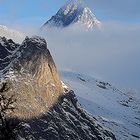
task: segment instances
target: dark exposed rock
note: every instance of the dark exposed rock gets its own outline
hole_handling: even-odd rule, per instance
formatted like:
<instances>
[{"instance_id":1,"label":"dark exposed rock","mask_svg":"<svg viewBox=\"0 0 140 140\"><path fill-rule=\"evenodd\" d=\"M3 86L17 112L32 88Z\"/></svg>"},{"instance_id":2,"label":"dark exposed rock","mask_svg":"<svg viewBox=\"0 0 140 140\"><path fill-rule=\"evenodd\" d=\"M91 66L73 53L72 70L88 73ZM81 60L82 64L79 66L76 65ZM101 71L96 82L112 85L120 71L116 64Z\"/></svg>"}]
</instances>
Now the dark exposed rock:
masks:
<instances>
[{"instance_id":1,"label":"dark exposed rock","mask_svg":"<svg viewBox=\"0 0 140 140\"><path fill-rule=\"evenodd\" d=\"M14 43L10 38L9 40L4 37L0 37L0 70L2 70L9 65L12 60L13 60L13 56L14 52L16 49L17 48L19 47L19 44Z\"/></svg>"},{"instance_id":2,"label":"dark exposed rock","mask_svg":"<svg viewBox=\"0 0 140 140\"><path fill-rule=\"evenodd\" d=\"M27 140L31 138L34 140L44 139L47 140L115 140L115 136L109 131L103 128L97 123L96 119L92 117L83 110L77 100L73 91L69 91L68 93L59 97L58 102L52 106L48 112L38 118L33 119L25 121L24 121L23 125L24 127L18 132L18 136L19 140L22 136L24 139L24 135L29 136L25 138L27 139Z\"/></svg>"}]
</instances>

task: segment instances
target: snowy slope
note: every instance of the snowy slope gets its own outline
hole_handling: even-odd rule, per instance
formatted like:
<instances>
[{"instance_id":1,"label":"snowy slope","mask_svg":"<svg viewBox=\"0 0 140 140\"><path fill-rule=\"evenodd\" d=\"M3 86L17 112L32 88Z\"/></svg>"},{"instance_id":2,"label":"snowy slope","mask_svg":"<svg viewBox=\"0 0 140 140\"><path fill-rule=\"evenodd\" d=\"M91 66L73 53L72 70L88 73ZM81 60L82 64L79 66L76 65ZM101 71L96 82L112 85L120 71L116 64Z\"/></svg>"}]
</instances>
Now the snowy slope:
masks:
<instances>
[{"instance_id":1,"label":"snowy slope","mask_svg":"<svg viewBox=\"0 0 140 140\"><path fill-rule=\"evenodd\" d=\"M86 28L87 29L91 29L96 26L96 27L100 27L101 25L100 21L97 20L96 17L86 5L82 0L71 0L69 1L61 8L60 9L56 14L57 15L52 16L50 20L49 20L44 24L42 28L45 29L49 27L67 27L71 25L73 25L75 24L79 26L79 25Z\"/></svg>"},{"instance_id":2,"label":"snowy slope","mask_svg":"<svg viewBox=\"0 0 140 140\"><path fill-rule=\"evenodd\" d=\"M85 75L79 74L73 72L69 72L63 71L65 72L61 72L61 76L64 82L69 88L74 90L76 95L78 96L79 101L84 108L90 113L94 115L102 125L112 130L118 140L136 140L140 139L140 96L135 93L128 92L124 92L116 88L110 84L93 78Z\"/></svg>"}]
</instances>

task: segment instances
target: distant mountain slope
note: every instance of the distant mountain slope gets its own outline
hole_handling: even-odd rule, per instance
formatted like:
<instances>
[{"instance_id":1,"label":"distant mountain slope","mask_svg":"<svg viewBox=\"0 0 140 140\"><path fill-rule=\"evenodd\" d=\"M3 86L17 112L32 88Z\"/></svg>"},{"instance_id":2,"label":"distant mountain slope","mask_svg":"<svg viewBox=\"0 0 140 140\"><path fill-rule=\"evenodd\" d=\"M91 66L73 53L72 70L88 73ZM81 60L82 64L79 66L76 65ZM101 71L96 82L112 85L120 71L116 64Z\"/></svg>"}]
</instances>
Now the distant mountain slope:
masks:
<instances>
[{"instance_id":1,"label":"distant mountain slope","mask_svg":"<svg viewBox=\"0 0 140 140\"><path fill-rule=\"evenodd\" d=\"M90 29L91 29L96 26L96 27L100 27L101 25L100 21L97 20L95 16L91 11L84 3L82 0L71 0L68 2L61 8L59 10L56 14L57 15L52 16L50 20L49 20L43 25L42 29L45 29L51 27L67 27L74 24L80 25L84 27L89 30Z\"/></svg>"},{"instance_id":2,"label":"distant mountain slope","mask_svg":"<svg viewBox=\"0 0 140 140\"><path fill-rule=\"evenodd\" d=\"M108 83L86 75L80 74L74 72L63 71L61 74L62 79L64 82L69 88L74 90L82 106L83 107L90 113L104 126L112 130L118 140L139 140L140 138L140 118L140 95L137 94L132 92L126 91L124 92L115 87Z\"/></svg>"}]
</instances>

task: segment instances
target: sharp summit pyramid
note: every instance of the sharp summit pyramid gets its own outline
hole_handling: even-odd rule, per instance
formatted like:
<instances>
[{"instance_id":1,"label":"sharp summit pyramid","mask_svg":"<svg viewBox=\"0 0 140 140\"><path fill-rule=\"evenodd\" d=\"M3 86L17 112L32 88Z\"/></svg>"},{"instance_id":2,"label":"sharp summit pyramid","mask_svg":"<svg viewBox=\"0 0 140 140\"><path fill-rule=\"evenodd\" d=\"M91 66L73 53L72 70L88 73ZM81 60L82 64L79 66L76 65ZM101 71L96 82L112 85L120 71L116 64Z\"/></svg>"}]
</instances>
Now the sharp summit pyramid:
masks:
<instances>
[{"instance_id":1,"label":"sharp summit pyramid","mask_svg":"<svg viewBox=\"0 0 140 140\"><path fill-rule=\"evenodd\" d=\"M83 0L69 0L66 4L59 9L57 13L48 20L42 27L44 29L52 27L57 27L62 28L67 27L71 25L76 24L83 26L87 29L91 29L95 27L99 27L98 28L101 26L101 22L97 20L96 16L91 12L90 8L88 8L88 7Z\"/></svg>"}]
</instances>

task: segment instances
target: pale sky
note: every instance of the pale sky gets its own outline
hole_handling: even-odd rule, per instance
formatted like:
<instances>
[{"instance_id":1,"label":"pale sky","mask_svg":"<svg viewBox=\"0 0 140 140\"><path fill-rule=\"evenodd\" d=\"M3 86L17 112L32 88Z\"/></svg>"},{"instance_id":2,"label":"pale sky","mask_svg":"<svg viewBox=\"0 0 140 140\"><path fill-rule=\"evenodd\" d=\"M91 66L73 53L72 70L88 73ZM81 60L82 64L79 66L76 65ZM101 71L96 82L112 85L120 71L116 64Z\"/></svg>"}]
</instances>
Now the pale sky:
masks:
<instances>
[{"instance_id":1,"label":"pale sky","mask_svg":"<svg viewBox=\"0 0 140 140\"><path fill-rule=\"evenodd\" d=\"M59 8L67 2L67 0L0 0L0 24L11 25L24 24L28 26L28 24L39 27L45 22L53 15L57 12ZM84 0L91 9L91 10L101 22L107 22L114 21L121 22L125 24L140 24L140 7L139 9L140 4L140 0Z\"/></svg>"}]
</instances>

